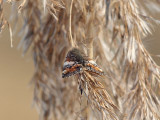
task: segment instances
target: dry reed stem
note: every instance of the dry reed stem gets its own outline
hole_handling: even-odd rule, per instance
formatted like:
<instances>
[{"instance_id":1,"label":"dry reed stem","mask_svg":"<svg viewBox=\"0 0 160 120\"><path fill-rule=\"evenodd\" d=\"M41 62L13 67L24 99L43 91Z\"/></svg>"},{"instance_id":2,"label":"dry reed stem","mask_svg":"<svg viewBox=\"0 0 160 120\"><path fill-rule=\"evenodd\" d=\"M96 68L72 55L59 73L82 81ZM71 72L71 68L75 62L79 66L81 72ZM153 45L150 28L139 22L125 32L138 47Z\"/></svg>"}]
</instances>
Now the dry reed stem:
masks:
<instances>
[{"instance_id":1,"label":"dry reed stem","mask_svg":"<svg viewBox=\"0 0 160 120\"><path fill-rule=\"evenodd\" d=\"M72 7L74 0L71 0L70 10L69 21L69 30L70 38L69 36L70 43L72 47L75 47L75 44L72 37L72 32L71 25L72 11Z\"/></svg>"}]
</instances>

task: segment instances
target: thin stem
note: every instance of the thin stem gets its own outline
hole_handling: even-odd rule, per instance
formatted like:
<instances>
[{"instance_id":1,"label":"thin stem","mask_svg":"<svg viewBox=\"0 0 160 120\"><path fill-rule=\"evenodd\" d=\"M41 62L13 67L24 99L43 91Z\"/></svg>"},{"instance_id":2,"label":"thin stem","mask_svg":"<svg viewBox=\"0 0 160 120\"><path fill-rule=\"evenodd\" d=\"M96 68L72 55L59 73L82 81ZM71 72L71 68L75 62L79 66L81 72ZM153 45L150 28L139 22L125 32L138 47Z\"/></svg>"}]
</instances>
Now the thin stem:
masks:
<instances>
[{"instance_id":1,"label":"thin stem","mask_svg":"<svg viewBox=\"0 0 160 120\"><path fill-rule=\"evenodd\" d=\"M90 14L91 14L90 18L89 22L90 20L88 28L88 38L89 36L88 45L88 52L89 58L93 59L93 37L94 39L93 30L93 22L92 21L94 20L95 16L95 10L93 9L95 6L95 1L90 1L89 5L90 3Z\"/></svg>"},{"instance_id":2,"label":"thin stem","mask_svg":"<svg viewBox=\"0 0 160 120\"><path fill-rule=\"evenodd\" d=\"M74 0L71 1L70 10L69 23L69 40L72 47L76 47L75 46L72 36L72 31L71 27L72 15L72 10L73 2Z\"/></svg>"},{"instance_id":3,"label":"thin stem","mask_svg":"<svg viewBox=\"0 0 160 120\"><path fill-rule=\"evenodd\" d=\"M88 52L89 58L91 58L92 60L93 56L93 39L92 37L89 41L88 48Z\"/></svg>"}]
</instances>

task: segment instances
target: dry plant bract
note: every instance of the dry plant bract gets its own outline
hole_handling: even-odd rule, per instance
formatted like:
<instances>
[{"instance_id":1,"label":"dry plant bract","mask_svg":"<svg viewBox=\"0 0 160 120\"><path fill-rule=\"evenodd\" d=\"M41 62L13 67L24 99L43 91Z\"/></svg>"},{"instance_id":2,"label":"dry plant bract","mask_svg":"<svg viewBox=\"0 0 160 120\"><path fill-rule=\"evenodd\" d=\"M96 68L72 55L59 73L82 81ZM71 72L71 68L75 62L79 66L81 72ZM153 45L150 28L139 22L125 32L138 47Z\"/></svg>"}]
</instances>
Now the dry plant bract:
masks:
<instances>
[{"instance_id":1,"label":"dry plant bract","mask_svg":"<svg viewBox=\"0 0 160 120\"><path fill-rule=\"evenodd\" d=\"M34 103L39 113L40 119L49 120L82 120L86 119L91 120L160 120L160 72L159 68L153 60L150 55L144 47L141 39L151 33L150 26L155 20L146 13L149 4L143 4L144 1L128 0L63 0L23 0L19 8L20 13L23 17L24 26L23 27L24 35L20 45L23 45L24 54L30 47L32 50L35 67L35 71L32 82L34 86ZM79 64L76 70L79 69L78 74L66 78L62 78L63 66L67 52L75 47L84 52L84 54L97 63L104 72L106 76L95 76L89 72L84 70L80 73ZM5 22L3 18L2 0L0 0L0 30L2 29ZM155 6L160 6L158 1L154 0L148 2L153 4L149 8L152 12L156 9L151 9Z\"/></svg>"}]
</instances>

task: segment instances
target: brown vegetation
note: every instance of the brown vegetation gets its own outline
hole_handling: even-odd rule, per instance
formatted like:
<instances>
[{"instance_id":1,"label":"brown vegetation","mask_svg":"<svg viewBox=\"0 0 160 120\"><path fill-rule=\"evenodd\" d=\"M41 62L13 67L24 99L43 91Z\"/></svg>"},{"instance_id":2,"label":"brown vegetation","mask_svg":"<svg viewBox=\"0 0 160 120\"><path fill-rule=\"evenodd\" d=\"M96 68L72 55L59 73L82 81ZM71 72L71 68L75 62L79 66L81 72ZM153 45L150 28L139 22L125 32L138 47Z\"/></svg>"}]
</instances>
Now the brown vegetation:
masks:
<instances>
[{"instance_id":1,"label":"brown vegetation","mask_svg":"<svg viewBox=\"0 0 160 120\"><path fill-rule=\"evenodd\" d=\"M73 120L77 119L106 120L160 120L160 72L159 68L144 47L141 39L146 35L151 32L149 26L153 22L157 22L152 18L141 13L145 11L138 0L138 7L136 0L105 0L42 0L24 0L20 6L19 9L23 17L24 25L23 24L24 37L21 42L21 45L23 45L24 53L31 47L33 53L33 57L35 65L35 73L32 82L34 86L34 99L35 105L39 113L40 118L46 120L50 119L57 120ZM91 58L96 61L99 66L103 69L106 74L106 77L94 77L88 72L84 71L80 77L76 76L77 75L62 79L62 69L65 57L68 51L74 47L79 48ZM3 16L3 1L0 0L0 30L2 29L6 21ZM80 85L84 90L83 94L78 90ZM152 4L159 4L159 2L155 0Z\"/></svg>"}]
</instances>

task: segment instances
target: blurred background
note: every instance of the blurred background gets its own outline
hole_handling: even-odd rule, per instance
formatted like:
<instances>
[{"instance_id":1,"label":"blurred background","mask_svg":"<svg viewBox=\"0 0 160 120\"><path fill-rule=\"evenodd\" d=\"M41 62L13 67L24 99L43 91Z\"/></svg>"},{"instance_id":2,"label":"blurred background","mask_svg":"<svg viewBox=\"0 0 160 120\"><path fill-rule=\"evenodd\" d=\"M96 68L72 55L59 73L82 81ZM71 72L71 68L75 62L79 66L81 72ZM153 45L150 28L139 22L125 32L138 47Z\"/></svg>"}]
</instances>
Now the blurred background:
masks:
<instances>
[{"instance_id":1,"label":"blurred background","mask_svg":"<svg viewBox=\"0 0 160 120\"><path fill-rule=\"evenodd\" d=\"M29 52L24 56L22 56L22 50L18 49L17 48L19 42L21 38L20 37L15 35L13 38L13 48L11 48L10 37L9 31L7 27L6 26L4 30L0 35L0 120L38 120L38 115L35 108L32 107L32 100L33 94L32 96L33 90L33 86L29 84L32 78L34 71L34 67L32 59L31 52ZM152 30L153 34L151 34L144 39L143 42L147 50L151 53L155 55L160 55L160 39L159 41L160 35L160 25L155 25L153 30L152 28ZM158 57L153 57L158 64L160 65L160 61ZM6 6L6 12L10 12L10 10L9 6ZM152 15L155 16L157 20L158 18L160 21L160 15ZM14 24L15 23L10 24L13 26ZM8 15L6 17L9 19Z\"/></svg>"},{"instance_id":2,"label":"blurred background","mask_svg":"<svg viewBox=\"0 0 160 120\"><path fill-rule=\"evenodd\" d=\"M14 37L13 48L11 48L10 43L10 39L9 32L7 28L5 28L5 29L0 36L0 120L38 120L38 116L35 109L32 106L32 98L33 86L31 87L29 83L31 80L34 70L34 67L31 55L29 51L23 58L22 53L22 51L17 49L17 47L20 38L16 37Z\"/></svg>"},{"instance_id":3,"label":"blurred background","mask_svg":"<svg viewBox=\"0 0 160 120\"><path fill-rule=\"evenodd\" d=\"M33 86L29 84L31 80L34 72L34 67L32 59L32 55L29 51L24 57L22 54L22 50L17 48L21 38L17 33L13 36L13 48L11 48L10 35L7 25L0 35L0 120L38 120L38 115L36 109L33 107L32 102L33 94L32 96L33 90ZM10 16L9 15L11 12L11 5L7 4L6 3L4 7L5 17L9 20L10 20ZM20 20L17 22L20 23L16 26L20 26L16 31L20 31L21 24ZM12 21L11 25L12 29L16 21Z\"/></svg>"}]
</instances>

